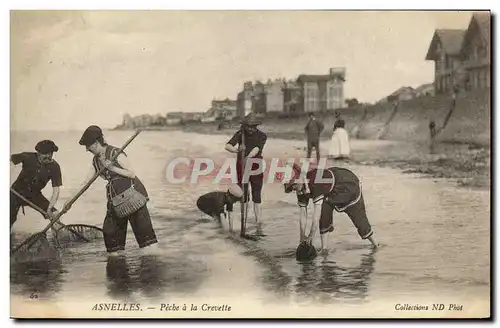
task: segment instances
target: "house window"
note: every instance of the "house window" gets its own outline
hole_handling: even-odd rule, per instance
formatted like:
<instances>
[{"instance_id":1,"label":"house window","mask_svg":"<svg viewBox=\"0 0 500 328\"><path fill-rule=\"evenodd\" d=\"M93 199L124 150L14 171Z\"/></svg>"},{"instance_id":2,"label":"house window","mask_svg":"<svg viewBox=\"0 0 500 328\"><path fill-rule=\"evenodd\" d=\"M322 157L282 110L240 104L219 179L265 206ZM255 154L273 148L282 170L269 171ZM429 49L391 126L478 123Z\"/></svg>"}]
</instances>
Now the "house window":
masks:
<instances>
[{"instance_id":1,"label":"house window","mask_svg":"<svg viewBox=\"0 0 500 328\"><path fill-rule=\"evenodd\" d=\"M317 84L313 82L309 82L305 83L305 94L304 99L305 111L307 112L314 111L318 108L319 96L319 92Z\"/></svg>"},{"instance_id":2,"label":"house window","mask_svg":"<svg viewBox=\"0 0 500 328\"><path fill-rule=\"evenodd\" d=\"M327 85L327 109L334 109L339 108L338 104L341 97L341 85L337 84L336 85L333 81L329 81Z\"/></svg>"},{"instance_id":3,"label":"house window","mask_svg":"<svg viewBox=\"0 0 500 328\"><path fill-rule=\"evenodd\" d=\"M476 60L478 59L479 55L479 46L475 46L477 47L474 47L473 54L473 59Z\"/></svg>"},{"instance_id":4,"label":"house window","mask_svg":"<svg viewBox=\"0 0 500 328\"><path fill-rule=\"evenodd\" d=\"M451 69L453 67L452 62L452 58L449 57L451 56L446 56L446 69Z\"/></svg>"},{"instance_id":5,"label":"house window","mask_svg":"<svg viewBox=\"0 0 500 328\"><path fill-rule=\"evenodd\" d=\"M480 74L481 80L480 87L483 88L489 87L488 74L488 73L487 69L481 69Z\"/></svg>"}]
</instances>

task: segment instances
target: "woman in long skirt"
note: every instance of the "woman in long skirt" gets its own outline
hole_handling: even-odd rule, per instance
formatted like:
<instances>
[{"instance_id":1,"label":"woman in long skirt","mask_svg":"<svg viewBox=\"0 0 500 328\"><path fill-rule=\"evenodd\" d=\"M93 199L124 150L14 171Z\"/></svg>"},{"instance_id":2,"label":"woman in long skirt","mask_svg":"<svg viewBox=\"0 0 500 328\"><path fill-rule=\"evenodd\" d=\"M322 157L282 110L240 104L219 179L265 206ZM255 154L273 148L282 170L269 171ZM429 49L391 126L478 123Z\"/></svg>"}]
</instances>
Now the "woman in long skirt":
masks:
<instances>
[{"instance_id":1,"label":"woman in long skirt","mask_svg":"<svg viewBox=\"0 0 500 328\"><path fill-rule=\"evenodd\" d=\"M334 131L331 139L329 153L329 157L336 159L345 159L349 158L350 154L349 134L345 129L345 122L340 119L335 122Z\"/></svg>"}]
</instances>

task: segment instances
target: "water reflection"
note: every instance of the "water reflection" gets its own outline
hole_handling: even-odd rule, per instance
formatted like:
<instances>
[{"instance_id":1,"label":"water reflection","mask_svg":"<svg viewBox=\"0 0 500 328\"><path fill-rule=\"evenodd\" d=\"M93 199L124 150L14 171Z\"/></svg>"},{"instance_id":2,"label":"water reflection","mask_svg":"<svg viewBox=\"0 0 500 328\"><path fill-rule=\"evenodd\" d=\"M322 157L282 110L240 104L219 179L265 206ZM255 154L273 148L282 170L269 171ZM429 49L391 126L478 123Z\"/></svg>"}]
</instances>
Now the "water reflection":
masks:
<instances>
[{"instance_id":1,"label":"water reflection","mask_svg":"<svg viewBox=\"0 0 500 328\"><path fill-rule=\"evenodd\" d=\"M131 293L133 288L130 276L130 271L125 257L108 257L106 268L106 275L108 282L108 295L113 298L118 299L123 299L128 297Z\"/></svg>"},{"instance_id":2,"label":"water reflection","mask_svg":"<svg viewBox=\"0 0 500 328\"><path fill-rule=\"evenodd\" d=\"M31 261L21 262L11 261L10 276L12 287L16 289L19 288L20 290L18 294L23 295L35 297L40 299L45 298L49 298L55 296L60 290L61 285L63 281L62 276L64 272L61 261L58 259L45 259L38 261Z\"/></svg>"},{"instance_id":3,"label":"water reflection","mask_svg":"<svg viewBox=\"0 0 500 328\"><path fill-rule=\"evenodd\" d=\"M295 289L298 294L306 297L317 296L324 302L331 301L334 299L356 299L360 300L366 298L369 290L369 279L374 269L375 257L376 250L371 248L368 253L361 255L359 265L355 267L350 267L344 266L340 263L328 259L329 255L320 255L315 262L301 264L301 272L297 279Z\"/></svg>"},{"instance_id":4,"label":"water reflection","mask_svg":"<svg viewBox=\"0 0 500 328\"><path fill-rule=\"evenodd\" d=\"M108 257L106 267L106 271L108 295L115 299L124 300L130 297L135 293L140 293L147 298L153 300L160 299L170 292L188 292L198 288L207 275L207 271L202 269L201 264L193 261L174 259L169 260L168 258L155 256L144 256L128 258L124 256L112 257Z\"/></svg>"},{"instance_id":5,"label":"water reflection","mask_svg":"<svg viewBox=\"0 0 500 328\"><path fill-rule=\"evenodd\" d=\"M108 257L106 268L106 275L108 282L108 295L113 298L118 299L123 299L127 298L134 292L140 291L147 297L152 299L160 297L166 285L165 276L166 264L155 256L141 256L137 258L128 259L123 256L118 257Z\"/></svg>"}]
</instances>

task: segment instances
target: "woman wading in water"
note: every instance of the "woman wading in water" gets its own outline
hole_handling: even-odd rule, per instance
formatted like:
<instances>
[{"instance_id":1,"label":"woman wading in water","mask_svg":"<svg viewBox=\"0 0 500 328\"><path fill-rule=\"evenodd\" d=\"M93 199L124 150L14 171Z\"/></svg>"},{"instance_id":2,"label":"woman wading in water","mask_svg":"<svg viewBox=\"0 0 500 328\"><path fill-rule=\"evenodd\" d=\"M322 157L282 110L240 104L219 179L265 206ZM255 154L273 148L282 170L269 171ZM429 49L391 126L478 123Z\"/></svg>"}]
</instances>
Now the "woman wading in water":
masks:
<instances>
[{"instance_id":1,"label":"woman wading in water","mask_svg":"<svg viewBox=\"0 0 500 328\"><path fill-rule=\"evenodd\" d=\"M158 242L152 224L149 212L147 208L148 194L142 183L133 171L124 151L113 161L110 161L120 149L107 144L104 140L102 131L98 126L92 125L87 128L80 139L79 144L85 146L87 151L93 153L92 167L83 184L89 182L100 169L105 168L99 176L109 182L106 187L107 203L107 211L103 226L104 242L109 255L116 255L125 249L128 222L129 220L137 242L140 248L147 248L143 250L148 253L156 248Z\"/></svg>"}]
</instances>

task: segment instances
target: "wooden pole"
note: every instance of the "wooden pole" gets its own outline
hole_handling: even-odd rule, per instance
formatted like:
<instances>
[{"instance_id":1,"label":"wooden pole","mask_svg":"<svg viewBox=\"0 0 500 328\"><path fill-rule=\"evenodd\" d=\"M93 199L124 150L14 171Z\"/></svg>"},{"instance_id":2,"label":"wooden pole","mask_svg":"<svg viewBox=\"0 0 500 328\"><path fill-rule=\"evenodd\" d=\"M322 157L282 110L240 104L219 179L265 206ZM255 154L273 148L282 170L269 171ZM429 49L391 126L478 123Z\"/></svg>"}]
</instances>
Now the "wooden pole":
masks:
<instances>
[{"instance_id":1,"label":"wooden pole","mask_svg":"<svg viewBox=\"0 0 500 328\"><path fill-rule=\"evenodd\" d=\"M97 171L91 180L83 187L81 189L63 208L47 226L44 230L40 232L36 238L31 238L31 236L13 250L10 254L17 252L20 248L24 246L28 243L28 249L43 235L63 216L68 210L71 206L92 184L106 168L102 167L98 172ZM112 158L111 161L114 161L121 153L135 138L141 131L137 130L118 151Z\"/></svg>"},{"instance_id":2,"label":"wooden pole","mask_svg":"<svg viewBox=\"0 0 500 328\"><path fill-rule=\"evenodd\" d=\"M249 205L246 203L245 184L243 180L245 171L245 151L247 150L243 150L239 156L241 156L241 163L242 171L241 176L242 180L241 181L243 192L243 197L241 201L241 225L240 236L243 237L246 235L246 214L247 212L245 207ZM242 124L241 131L241 144L246 146L245 141L244 127Z\"/></svg>"},{"instance_id":3,"label":"wooden pole","mask_svg":"<svg viewBox=\"0 0 500 328\"><path fill-rule=\"evenodd\" d=\"M49 217L48 213L32 202L16 191L15 189L11 188L11 191L18 197L24 201L33 208L38 211L42 214L47 217ZM88 242L89 240L77 232L72 229L69 229L70 231L71 232L84 240L84 241ZM66 227L66 225L60 222L57 223L60 225L62 226L60 227Z\"/></svg>"}]
</instances>

